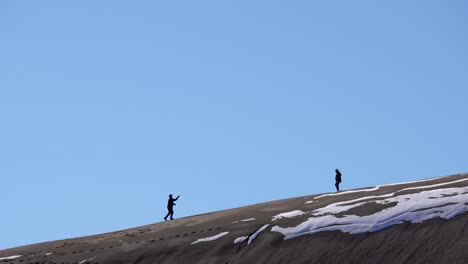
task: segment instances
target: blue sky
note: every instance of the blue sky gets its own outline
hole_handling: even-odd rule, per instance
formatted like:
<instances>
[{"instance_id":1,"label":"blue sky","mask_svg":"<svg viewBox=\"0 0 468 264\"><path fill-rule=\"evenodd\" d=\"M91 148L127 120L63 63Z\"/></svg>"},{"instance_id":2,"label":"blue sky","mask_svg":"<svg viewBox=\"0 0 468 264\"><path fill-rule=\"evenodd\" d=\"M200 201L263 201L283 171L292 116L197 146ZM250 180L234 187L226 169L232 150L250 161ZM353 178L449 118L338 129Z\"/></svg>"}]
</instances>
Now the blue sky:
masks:
<instances>
[{"instance_id":1,"label":"blue sky","mask_svg":"<svg viewBox=\"0 0 468 264\"><path fill-rule=\"evenodd\" d=\"M175 209L175 218L284 198L333 191L334 169L341 168L345 189L467 172L468 122L468 26L466 1L275 1L31 1L0 1L0 167L1 187L0 248L112 231L162 221L169 192L182 195Z\"/></svg>"}]
</instances>

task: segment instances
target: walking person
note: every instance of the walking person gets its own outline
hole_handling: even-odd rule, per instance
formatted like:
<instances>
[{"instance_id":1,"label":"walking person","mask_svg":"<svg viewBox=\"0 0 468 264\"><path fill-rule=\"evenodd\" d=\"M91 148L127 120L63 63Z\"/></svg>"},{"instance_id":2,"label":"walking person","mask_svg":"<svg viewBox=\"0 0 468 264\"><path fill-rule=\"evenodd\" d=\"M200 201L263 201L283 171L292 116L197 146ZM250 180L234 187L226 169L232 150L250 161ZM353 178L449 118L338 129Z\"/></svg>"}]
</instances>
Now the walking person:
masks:
<instances>
[{"instance_id":1,"label":"walking person","mask_svg":"<svg viewBox=\"0 0 468 264\"><path fill-rule=\"evenodd\" d=\"M339 184L340 184L342 180L341 176L342 176L341 172L337 169L335 171L336 174L335 179L335 186L338 193L339 191Z\"/></svg>"},{"instance_id":2,"label":"walking person","mask_svg":"<svg viewBox=\"0 0 468 264\"><path fill-rule=\"evenodd\" d=\"M172 195L173 194L169 194L168 204L167 205L168 213L164 218L165 221L167 221L167 217L170 216L170 220L174 220L173 217L174 212L173 211L173 206L176 205L174 202L175 201L181 196L176 196L178 197L174 199Z\"/></svg>"}]
</instances>

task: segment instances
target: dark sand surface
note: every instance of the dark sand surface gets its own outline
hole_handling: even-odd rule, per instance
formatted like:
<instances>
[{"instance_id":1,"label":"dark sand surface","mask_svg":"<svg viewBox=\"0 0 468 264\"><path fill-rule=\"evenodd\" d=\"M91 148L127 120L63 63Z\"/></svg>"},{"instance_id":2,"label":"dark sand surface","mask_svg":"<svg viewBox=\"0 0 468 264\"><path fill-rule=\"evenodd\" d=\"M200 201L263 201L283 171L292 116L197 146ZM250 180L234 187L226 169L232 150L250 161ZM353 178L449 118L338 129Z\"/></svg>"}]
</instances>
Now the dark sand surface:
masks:
<instances>
[{"instance_id":1,"label":"dark sand surface","mask_svg":"<svg viewBox=\"0 0 468 264\"><path fill-rule=\"evenodd\" d=\"M434 179L428 181L381 187L374 191L347 193L313 199L319 195L307 196L275 201L184 218L99 235L48 242L0 250L0 258L18 255L22 256L11 260L3 259L0 263L106 263L110 264L131 263L212 263L220 264L249 263L401 263L468 263L468 213L461 214L451 219L434 218L420 223L401 223L377 232L354 234L332 231L316 233L285 240L281 233L271 231L272 226L279 224L283 227L296 226L312 216L306 215L272 221L272 217L277 214L296 210L309 212L335 202L348 201L362 197L381 195L412 187L427 186L467 179L467 173ZM395 205L391 204L383 205L370 203L365 206L355 208L348 213L361 216L369 215ZM468 186L468 180L422 189L414 189L401 192L399 194L411 194L434 189ZM236 238L253 233L266 224L271 224L250 244L233 242ZM214 236L223 232L230 232L214 241L190 244L198 239ZM308 204L304 203L311 200L315 202ZM250 221L239 220L256 218Z\"/></svg>"}]
</instances>

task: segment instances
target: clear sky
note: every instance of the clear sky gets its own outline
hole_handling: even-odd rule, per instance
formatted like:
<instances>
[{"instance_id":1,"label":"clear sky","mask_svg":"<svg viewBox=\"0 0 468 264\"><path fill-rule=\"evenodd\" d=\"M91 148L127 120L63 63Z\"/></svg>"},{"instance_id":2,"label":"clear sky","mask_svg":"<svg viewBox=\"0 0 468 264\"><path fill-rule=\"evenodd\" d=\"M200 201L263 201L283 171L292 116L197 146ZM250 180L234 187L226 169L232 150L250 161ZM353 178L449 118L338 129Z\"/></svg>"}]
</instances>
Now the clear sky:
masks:
<instances>
[{"instance_id":1,"label":"clear sky","mask_svg":"<svg viewBox=\"0 0 468 264\"><path fill-rule=\"evenodd\" d=\"M342 188L346 189L467 172L468 126L468 5L465 1L116 1L0 1L0 249L32 243L113 231L161 221L166 212L167 194L182 195L175 208L175 218L278 199L334 191L334 168L340 168L343 174Z\"/></svg>"}]
</instances>

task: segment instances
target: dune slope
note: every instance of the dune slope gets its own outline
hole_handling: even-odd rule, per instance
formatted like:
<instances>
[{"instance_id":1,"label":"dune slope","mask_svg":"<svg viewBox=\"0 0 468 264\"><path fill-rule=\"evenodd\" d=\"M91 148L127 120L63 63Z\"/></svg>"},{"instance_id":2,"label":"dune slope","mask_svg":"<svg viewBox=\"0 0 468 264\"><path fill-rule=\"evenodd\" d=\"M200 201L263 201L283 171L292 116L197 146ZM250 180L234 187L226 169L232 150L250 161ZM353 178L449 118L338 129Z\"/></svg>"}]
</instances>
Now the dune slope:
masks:
<instances>
[{"instance_id":1,"label":"dune slope","mask_svg":"<svg viewBox=\"0 0 468 264\"><path fill-rule=\"evenodd\" d=\"M0 263L80 263L107 263L111 264L130 263L220 263L224 264L245 263L452 263L468 263L468 173L411 182L365 188L335 193L307 196L275 201L164 222L98 235L30 245L0 251Z\"/></svg>"}]
</instances>

